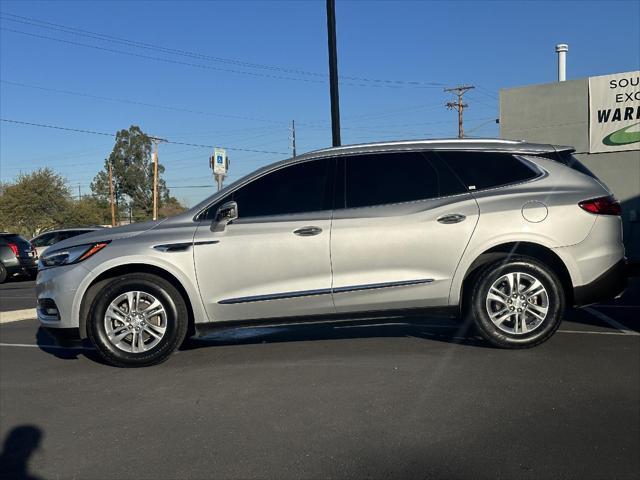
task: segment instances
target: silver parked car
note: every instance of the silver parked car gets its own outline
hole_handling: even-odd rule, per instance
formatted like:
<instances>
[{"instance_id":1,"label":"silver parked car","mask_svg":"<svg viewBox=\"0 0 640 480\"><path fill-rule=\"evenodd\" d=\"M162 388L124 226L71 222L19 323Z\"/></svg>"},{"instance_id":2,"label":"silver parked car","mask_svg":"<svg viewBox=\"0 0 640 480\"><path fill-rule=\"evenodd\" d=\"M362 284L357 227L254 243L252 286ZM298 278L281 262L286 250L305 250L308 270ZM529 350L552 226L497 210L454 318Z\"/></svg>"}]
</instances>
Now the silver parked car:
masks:
<instances>
[{"instance_id":1,"label":"silver parked car","mask_svg":"<svg viewBox=\"0 0 640 480\"><path fill-rule=\"evenodd\" d=\"M38 316L42 325L54 329L72 328L91 341L106 361L119 366L153 365L165 359L190 335L200 335L214 328L258 322L268 324L324 318L353 318L357 311L384 316L397 311L448 307L461 313L491 345L510 348L531 347L547 340L558 328L564 308L616 297L626 286L624 250L622 242L620 206L606 186L572 156L572 148L512 141L475 140L409 141L350 146L321 150L267 166L228 186L185 213L169 219L100 231L58 243L41 257L37 282Z\"/></svg>"}]
</instances>

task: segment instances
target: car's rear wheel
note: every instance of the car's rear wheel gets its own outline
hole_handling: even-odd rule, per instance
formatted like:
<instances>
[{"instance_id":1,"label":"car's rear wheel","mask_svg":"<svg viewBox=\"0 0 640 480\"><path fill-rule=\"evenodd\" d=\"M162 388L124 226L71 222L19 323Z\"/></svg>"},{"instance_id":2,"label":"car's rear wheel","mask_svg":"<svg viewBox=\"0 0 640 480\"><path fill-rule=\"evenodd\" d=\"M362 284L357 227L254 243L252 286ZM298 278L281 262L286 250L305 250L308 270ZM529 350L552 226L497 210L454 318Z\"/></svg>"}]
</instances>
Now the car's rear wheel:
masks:
<instances>
[{"instance_id":1,"label":"car's rear wheel","mask_svg":"<svg viewBox=\"0 0 640 480\"><path fill-rule=\"evenodd\" d=\"M2 263L0 263L0 284L4 283L7 279L8 275L8 273L6 269Z\"/></svg>"},{"instance_id":2,"label":"car's rear wheel","mask_svg":"<svg viewBox=\"0 0 640 480\"><path fill-rule=\"evenodd\" d=\"M119 277L108 283L98 294L91 308L87 326L87 335L103 358L110 364L121 367L136 367L153 365L164 361L184 340L188 324L188 311L184 300L181 295L171 283L158 276L144 273L135 273Z\"/></svg>"},{"instance_id":3,"label":"car's rear wheel","mask_svg":"<svg viewBox=\"0 0 640 480\"><path fill-rule=\"evenodd\" d=\"M564 309L564 294L561 283L554 271L536 259L525 257L513 257L509 260L495 262L482 269L474 279L474 285L471 291L469 310L473 317L474 324L482 337L494 346L505 348L526 348L540 344L552 336L559 327Z\"/></svg>"}]
</instances>

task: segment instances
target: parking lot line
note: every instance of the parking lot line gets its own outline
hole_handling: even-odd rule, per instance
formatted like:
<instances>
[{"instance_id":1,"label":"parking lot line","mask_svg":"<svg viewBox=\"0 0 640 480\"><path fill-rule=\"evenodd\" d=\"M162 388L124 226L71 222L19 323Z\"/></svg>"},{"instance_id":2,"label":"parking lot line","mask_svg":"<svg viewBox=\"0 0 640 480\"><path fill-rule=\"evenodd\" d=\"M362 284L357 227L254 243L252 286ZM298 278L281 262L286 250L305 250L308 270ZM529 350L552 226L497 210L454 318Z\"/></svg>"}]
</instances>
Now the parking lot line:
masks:
<instances>
[{"instance_id":1,"label":"parking lot line","mask_svg":"<svg viewBox=\"0 0 640 480\"><path fill-rule=\"evenodd\" d=\"M95 350L91 347L79 346L70 346L48 345L29 344L11 343L0 343L0 347L13 347L32 348L51 349L74 350Z\"/></svg>"},{"instance_id":2,"label":"parking lot line","mask_svg":"<svg viewBox=\"0 0 640 480\"><path fill-rule=\"evenodd\" d=\"M623 309L640 309L640 305L614 305L600 304L596 306L599 308L604 308Z\"/></svg>"},{"instance_id":3,"label":"parking lot line","mask_svg":"<svg viewBox=\"0 0 640 480\"><path fill-rule=\"evenodd\" d=\"M624 325L601 312L590 307L584 307L583 309L600 320L615 328L624 334L629 335L640 335L640 333L635 331L628 328Z\"/></svg>"},{"instance_id":4,"label":"parking lot line","mask_svg":"<svg viewBox=\"0 0 640 480\"><path fill-rule=\"evenodd\" d=\"M562 329L557 331L560 333L583 334L609 335L622 336L628 335L627 333L618 331L614 332L593 331L573 330L566 330Z\"/></svg>"}]
</instances>

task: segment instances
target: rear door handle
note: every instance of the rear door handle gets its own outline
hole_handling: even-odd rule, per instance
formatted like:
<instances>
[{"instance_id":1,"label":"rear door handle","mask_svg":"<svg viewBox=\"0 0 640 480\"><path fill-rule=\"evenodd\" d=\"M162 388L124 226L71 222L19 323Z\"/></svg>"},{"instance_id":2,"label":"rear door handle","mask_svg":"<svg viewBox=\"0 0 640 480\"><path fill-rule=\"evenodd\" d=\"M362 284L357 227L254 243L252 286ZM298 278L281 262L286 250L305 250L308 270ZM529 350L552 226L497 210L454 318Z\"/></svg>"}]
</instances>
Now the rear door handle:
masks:
<instances>
[{"instance_id":1,"label":"rear door handle","mask_svg":"<svg viewBox=\"0 0 640 480\"><path fill-rule=\"evenodd\" d=\"M460 214L447 214L442 216L437 219L438 222L444 224L453 224L461 222L465 220L467 216Z\"/></svg>"},{"instance_id":2,"label":"rear door handle","mask_svg":"<svg viewBox=\"0 0 640 480\"><path fill-rule=\"evenodd\" d=\"M294 232L293 233L299 236L314 236L319 234L323 231L320 227L312 226L308 226L306 227L302 227L298 229L294 230Z\"/></svg>"}]
</instances>

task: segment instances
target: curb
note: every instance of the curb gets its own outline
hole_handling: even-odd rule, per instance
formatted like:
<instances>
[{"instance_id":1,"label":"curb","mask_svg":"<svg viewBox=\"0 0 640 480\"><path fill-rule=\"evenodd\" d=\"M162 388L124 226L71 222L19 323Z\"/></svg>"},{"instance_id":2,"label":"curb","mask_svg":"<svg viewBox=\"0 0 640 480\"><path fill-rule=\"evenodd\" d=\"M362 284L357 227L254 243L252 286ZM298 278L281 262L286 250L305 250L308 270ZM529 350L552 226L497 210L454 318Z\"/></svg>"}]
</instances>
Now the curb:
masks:
<instances>
[{"instance_id":1,"label":"curb","mask_svg":"<svg viewBox=\"0 0 640 480\"><path fill-rule=\"evenodd\" d=\"M5 312L0 312L0 324L26 320L34 320L37 318L36 309L24 309L22 310L16 310Z\"/></svg>"}]
</instances>

